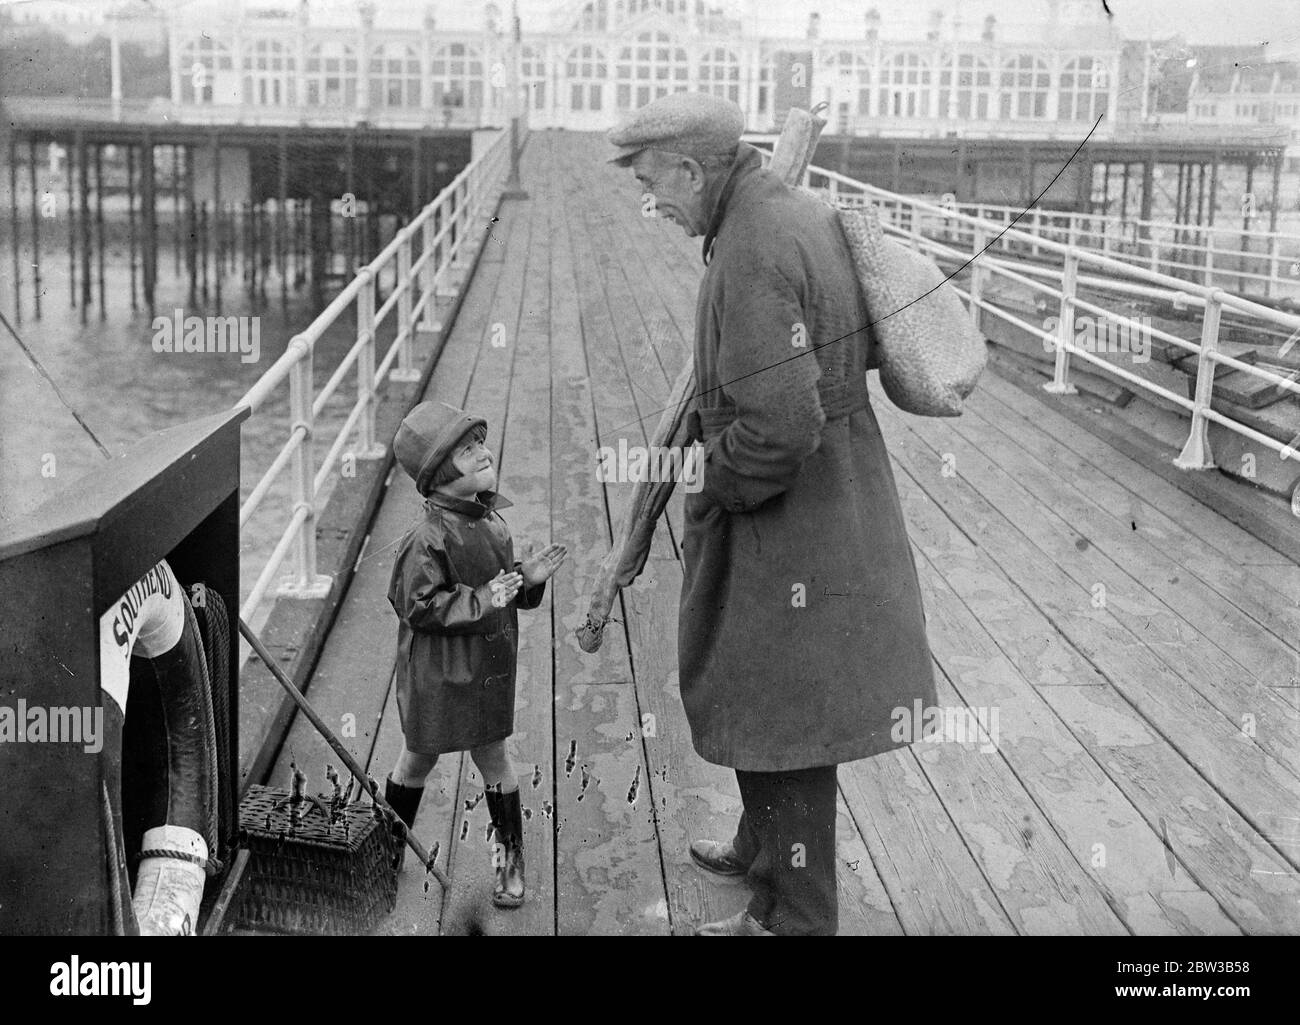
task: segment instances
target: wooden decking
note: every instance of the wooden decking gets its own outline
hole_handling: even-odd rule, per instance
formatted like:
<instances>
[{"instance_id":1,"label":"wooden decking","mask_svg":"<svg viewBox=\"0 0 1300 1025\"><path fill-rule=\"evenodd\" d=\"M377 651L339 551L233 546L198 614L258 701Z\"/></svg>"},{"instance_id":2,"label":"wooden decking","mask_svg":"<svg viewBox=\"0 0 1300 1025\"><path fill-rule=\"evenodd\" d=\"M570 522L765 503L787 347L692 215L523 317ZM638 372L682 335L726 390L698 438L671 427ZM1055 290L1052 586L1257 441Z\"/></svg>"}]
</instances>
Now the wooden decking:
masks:
<instances>
[{"instance_id":1,"label":"wooden decking","mask_svg":"<svg viewBox=\"0 0 1300 1025\"><path fill-rule=\"evenodd\" d=\"M977 742L927 744L840 768L839 865L842 934L1300 933L1300 568L1015 386L989 373L959 421L904 417L876 392L921 573L942 704L996 712L995 751ZM514 913L490 908L486 807L469 757L445 757L430 780L416 830L453 877L449 893L408 864L386 933L670 934L731 913L747 900L744 884L713 879L693 867L686 850L692 836L728 836L740 808L733 775L693 753L677 690L675 646L680 505L676 499L643 577L626 593L597 655L582 654L573 635L585 614L589 585L632 487L596 481L596 446L646 443L689 345L700 266L699 241L643 216L632 176L606 167L603 139L569 133L533 132L523 164L530 200L505 202L427 395L487 416L515 539L563 540L572 552L539 611L521 614L519 698L513 744L526 810L529 903ZM392 687L396 623L384 597L394 544L421 512L412 484L396 472L308 694L382 781L401 744ZM320 770L329 754L304 721L296 722L274 774L279 781L291 756Z\"/></svg>"}]
</instances>

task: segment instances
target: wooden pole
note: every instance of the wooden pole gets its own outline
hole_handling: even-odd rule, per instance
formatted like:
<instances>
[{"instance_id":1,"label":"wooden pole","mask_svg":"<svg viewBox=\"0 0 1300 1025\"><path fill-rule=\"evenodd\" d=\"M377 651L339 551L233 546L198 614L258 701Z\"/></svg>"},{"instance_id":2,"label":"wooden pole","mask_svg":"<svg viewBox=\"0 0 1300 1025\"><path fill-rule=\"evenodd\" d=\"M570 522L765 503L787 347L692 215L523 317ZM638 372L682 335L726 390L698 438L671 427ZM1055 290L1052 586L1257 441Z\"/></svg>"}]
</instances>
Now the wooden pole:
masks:
<instances>
[{"instance_id":1,"label":"wooden pole","mask_svg":"<svg viewBox=\"0 0 1300 1025\"><path fill-rule=\"evenodd\" d=\"M10 186L10 224L12 237L11 242L15 320L21 323L21 279L20 226L17 195L17 148L15 134L11 132L8 141L9 182Z\"/></svg>"},{"instance_id":2,"label":"wooden pole","mask_svg":"<svg viewBox=\"0 0 1300 1025\"><path fill-rule=\"evenodd\" d=\"M157 276L157 229L155 152L151 133L145 132L141 151L142 165L142 211L144 226L144 238L142 242L143 270L143 289L148 314L152 318L154 314Z\"/></svg>"},{"instance_id":3,"label":"wooden pole","mask_svg":"<svg viewBox=\"0 0 1300 1025\"><path fill-rule=\"evenodd\" d=\"M34 312L37 319L41 317L41 280L40 257L40 213L37 192L37 176L36 169L37 153L35 138L29 135L28 145L29 179L31 201L31 225L33 252L32 260L34 279Z\"/></svg>"},{"instance_id":4,"label":"wooden pole","mask_svg":"<svg viewBox=\"0 0 1300 1025\"><path fill-rule=\"evenodd\" d=\"M79 130L77 134L77 146L79 155L81 224L82 268L81 320L84 325L87 321L88 309L92 301L91 256L91 231L89 197L89 157L84 132Z\"/></svg>"},{"instance_id":5,"label":"wooden pole","mask_svg":"<svg viewBox=\"0 0 1300 1025\"><path fill-rule=\"evenodd\" d=\"M69 236L69 266L70 306L75 309L77 305L77 255L76 250L77 228L77 217L74 182L75 166L75 145L68 145L66 149L66 170Z\"/></svg>"},{"instance_id":6,"label":"wooden pole","mask_svg":"<svg viewBox=\"0 0 1300 1025\"><path fill-rule=\"evenodd\" d=\"M171 182L173 205L173 255L174 273L178 278L181 272L180 259L181 248L180 225L180 147L174 143L171 147L172 155L172 171Z\"/></svg>"},{"instance_id":7,"label":"wooden pole","mask_svg":"<svg viewBox=\"0 0 1300 1025\"><path fill-rule=\"evenodd\" d=\"M279 276L282 305L287 303L288 288L287 255L287 229L286 208L288 188L288 153L287 140L284 132L280 132L278 139L278 190L276 216L276 252L277 272Z\"/></svg>"},{"instance_id":8,"label":"wooden pole","mask_svg":"<svg viewBox=\"0 0 1300 1025\"><path fill-rule=\"evenodd\" d=\"M216 242L214 291L216 303L219 311L222 301L222 289L226 268L227 249L225 231L226 224L221 201L221 150L218 133L214 131L211 137L210 144L212 156L213 178L212 200L214 213Z\"/></svg>"},{"instance_id":9,"label":"wooden pole","mask_svg":"<svg viewBox=\"0 0 1300 1025\"><path fill-rule=\"evenodd\" d=\"M96 144L95 149L96 237L97 241L97 267L99 286L99 301L101 320L106 318L105 253L104 221L103 214L103 185L102 144Z\"/></svg>"},{"instance_id":10,"label":"wooden pole","mask_svg":"<svg viewBox=\"0 0 1300 1025\"><path fill-rule=\"evenodd\" d=\"M130 296L131 308L134 313L138 310L137 295L137 245L135 215L135 147L128 145L126 149L127 157L128 232Z\"/></svg>"}]
</instances>

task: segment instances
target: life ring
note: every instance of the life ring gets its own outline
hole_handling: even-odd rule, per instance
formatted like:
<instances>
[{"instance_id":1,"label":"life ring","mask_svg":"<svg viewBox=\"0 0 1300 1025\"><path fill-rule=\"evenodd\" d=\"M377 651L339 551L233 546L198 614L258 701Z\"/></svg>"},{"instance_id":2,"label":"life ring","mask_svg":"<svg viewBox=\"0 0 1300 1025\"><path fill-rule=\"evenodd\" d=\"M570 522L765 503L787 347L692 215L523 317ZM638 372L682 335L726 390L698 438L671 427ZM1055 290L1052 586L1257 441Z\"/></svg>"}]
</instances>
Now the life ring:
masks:
<instances>
[{"instance_id":1,"label":"life ring","mask_svg":"<svg viewBox=\"0 0 1300 1025\"><path fill-rule=\"evenodd\" d=\"M166 561L157 563L100 618L101 689L104 695L103 797L107 858L114 927L118 933L150 935L194 934L210 857L216 855L218 791L217 755L211 686L198 624L185 594ZM123 896L131 893L124 841L122 785L128 695L134 703L133 720L155 721L158 727L135 739L149 763L148 785L140 812L145 823L133 896L128 903Z\"/></svg>"}]
</instances>

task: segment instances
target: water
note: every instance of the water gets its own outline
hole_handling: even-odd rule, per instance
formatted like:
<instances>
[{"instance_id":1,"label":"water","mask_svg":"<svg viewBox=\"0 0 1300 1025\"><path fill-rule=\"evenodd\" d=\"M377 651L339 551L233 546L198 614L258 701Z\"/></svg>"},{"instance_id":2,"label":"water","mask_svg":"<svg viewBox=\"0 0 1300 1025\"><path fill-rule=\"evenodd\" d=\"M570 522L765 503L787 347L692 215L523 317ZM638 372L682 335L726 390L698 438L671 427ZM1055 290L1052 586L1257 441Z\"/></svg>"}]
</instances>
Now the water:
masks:
<instances>
[{"instance_id":1,"label":"water","mask_svg":"<svg viewBox=\"0 0 1300 1025\"><path fill-rule=\"evenodd\" d=\"M282 301L280 280L272 274L266 283L266 299L251 297L238 272L224 277L222 302L188 303L189 279L182 258L180 275L175 275L173 250L163 245L159 250L156 313L170 317L176 307L187 315L254 316L260 318L260 359L244 364L237 353L154 353L154 328L140 298L140 312L131 313L129 261L124 222L110 229L105 257L107 311L101 320L97 273L92 253L93 304L83 326L80 310L71 308L66 225L42 223L42 318L34 319L30 238L26 220L22 220L22 322L15 321L10 225L0 219L0 308L95 434L116 455L150 433L232 407L284 351L291 337L310 323L317 312L308 283ZM0 326L0 524L24 514L102 464L103 456L7 333ZM290 463L241 533L241 599L246 597L281 534L292 507ZM242 428L241 498L247 497L288 436L288 387L286 381ZM356 338L350 310L316 345L314 367L315 388L321 388ZM356 398L356 371L350 372L319 416L315 444L318 459L324 455ZM171 243L171 224L160 220L159 241ZM294 556L291 548L284 572L289 573Z\"/></svg>"}]
</instances>

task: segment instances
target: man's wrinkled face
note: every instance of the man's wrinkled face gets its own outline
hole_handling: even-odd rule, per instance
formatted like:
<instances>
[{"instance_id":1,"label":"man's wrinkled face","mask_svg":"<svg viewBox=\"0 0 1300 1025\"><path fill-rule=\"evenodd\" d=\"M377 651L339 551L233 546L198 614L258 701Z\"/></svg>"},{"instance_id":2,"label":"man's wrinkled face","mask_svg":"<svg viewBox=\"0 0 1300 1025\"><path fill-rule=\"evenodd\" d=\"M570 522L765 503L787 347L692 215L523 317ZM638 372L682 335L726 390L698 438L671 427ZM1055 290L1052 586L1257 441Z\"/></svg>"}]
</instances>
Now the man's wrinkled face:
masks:
<instances>
[{"instance_id":1,"label":"man's wrinkled face","mask_svg":"<svg viewBox=\"0 0 1300 1025\"><path fill-rule=\"evenodd\" d=\"M686 156L645 149L630 164L643 193L653 196L656 215L680 226L688 236L702 235L705 231L703 203L706 177L698 162Z\"/></svg>"}]
</instances>

